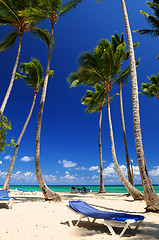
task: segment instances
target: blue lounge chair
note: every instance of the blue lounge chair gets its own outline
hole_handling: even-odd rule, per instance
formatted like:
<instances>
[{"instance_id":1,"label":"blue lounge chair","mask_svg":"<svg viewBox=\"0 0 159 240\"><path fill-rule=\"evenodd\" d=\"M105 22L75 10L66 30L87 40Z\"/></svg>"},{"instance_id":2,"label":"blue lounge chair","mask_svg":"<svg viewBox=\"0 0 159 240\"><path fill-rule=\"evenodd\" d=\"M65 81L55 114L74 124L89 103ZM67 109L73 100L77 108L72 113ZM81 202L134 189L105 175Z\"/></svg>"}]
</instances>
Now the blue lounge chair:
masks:
<instances>
[{"instance_id":1,"label":"blue lounge chair","mask_svg":"<svg viewBox=\"0 0 159 240\"><path fill-rule=\"evenodd\" d=\"M85 188L87 187L83 187L82 190L83 194L84 193L92 192L92 190L88 189Z\"/></svg>"},{"instance_id":2,"label":"blue lounge chair","mask_svg":"<svg viewBox=\"0 0 159 240\"><path fill-rule=\"evenodd\" d=\"M23 190L19 188L16 188L17 193L24 194L24 193L28 194L26 193L36 194L38 192L29 190Z\"/></svg>"},{"instance_id":3,"label":"blue lounge chair","mask_svg":"<svg viewBox=\"0 0 159 240\"><path fill-rule=\"evenodd\" d=\"M103 211L97 209L87 203L83 201L77 200L79 201L69 201L69 205L67 205L65 209L67 214L70 227L74 226L73 225L68 213L68 209L73 210L71 211L75 212L80 215L80 217L76 224L77 226L78 224L82 218L89 218L90 217L94 219L93 221L94 223L96 219L104 219L106 225L113 236L117 236L111 225L110 226L109 221L113 221L122 222L126 223L125 227L124 227L119 236L120 237L122 237L128 227L130 228L130 224L138 222L135 229L137 230L144 219L144 216L124 213L115 212Z\"/></svg>"},{"instance_id":4,"label":"blue lounge chair","mask_svg":"<svg viewBox=\"0 0 159 240\"><path fill-rule=\"evenodd\" d=\"M9 191L5 190L0 190L0 201L1 203L5 203L8 204L9 209L10 207L11 209L13 205L13 201L12 200L9 196Z\"/></svg>"}]
</instances>

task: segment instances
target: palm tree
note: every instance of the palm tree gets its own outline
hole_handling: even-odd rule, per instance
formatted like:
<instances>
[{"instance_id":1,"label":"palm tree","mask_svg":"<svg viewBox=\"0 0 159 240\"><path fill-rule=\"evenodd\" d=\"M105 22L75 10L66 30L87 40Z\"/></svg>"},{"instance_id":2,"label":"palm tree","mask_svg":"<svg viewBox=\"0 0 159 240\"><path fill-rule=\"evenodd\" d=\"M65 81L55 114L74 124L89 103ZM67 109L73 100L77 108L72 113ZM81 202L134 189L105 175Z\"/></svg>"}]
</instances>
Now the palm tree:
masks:
<instances>
[{"instance_id":1,"label":"palm tree","mask_svg":"<svg viewBox=\"0 0 159 240\"><path fill-rule=\"evenodd\" d=\"M40 167L40 140L41 130L42 118L45 100L48 81L49 72L52 52L54 27L57 22L59 15L59 17L63 16L69 11L73 8L74 8L83 0L71 0L68 2L63 4L61 0L39 0L38 3L38 7L36 8L31 8L22 12L25 16L29 17L30 19L34 21L34 19L40 21L44 20L45 19L49 19L50 21L51 27L50 42L48 52L46 71L45 75L43 88L41 98L39 110L37 122L36 136L35 153L35 161L36 173L39 185L44 195L46 200L60 201L61 200L60 196L52 191L46 184L43 178Z\"/></svg>"},{"instance_id":2,"label":"palm tree","mask_svg":"<svg viewBox=\"0 0 159 240\"><path fill-rule=\"evenodd\" d=\"M142 94L152 97L156 96L158 100L159 98L159 72L157 76L154 75L154 74L150 77L147 78L150 80L150 83L142 83L142 90L143 90Z\"/></svg>"},{"instance_id":3,"label":"palm tree","mask_svg":"<svg viewBox=\"0 0 159 240\"><path fill-rule=\"evenodd\" d=\"M128 82L128 78L130 74L130 67L129 65L126 69L124 74L122 78L120 78L117 82L119 86L120 92L120 109L122 126L124 142L126 159L127 169L128 176L129 182L133 185L132 177L130 168L130 164L129 157L127 140L126 133L125 123L123 105L122 90L122 86L123 84ZM119 54L120 61L119 62L119 74L121 74L121 68L123 61L127 61L129 58L129 51L126 51L126 45L124 39L124 35L122 32L121 36L115 32L115 36L114 34L111 39L112 45L114 51L115 53L118 47L120 49ZM139 44L140 43L135 43L134 46L135 49ZM138 66L139 62L140 59L136 62L136 66Z\"/></svg>"},{"instance_id":4,"label":"palm tree","mask_svg":"<svg viewBox=\"0 0 159 240\"><path fill-rule=\"evenodd\" d=\"M77 73L73 73L69 76L68 81L72 84L76 86L80 84L86 85L91 87L98 83L101 84L102 88L99 94L100 95L107 99L108 115L110 134L112 154L113 161L117 172L121 180L127 189L129 193L133 196L134 199L143 199L143 194L132 186L132 185L126 178L122 172L119 166L116 155L115 151L115 147L111 120L110 107L110 91L114 83L119 80L122 75L123 77L123 72L117 77L116 77L119 70L119 59L118 55L121 51L119 49L114 53L111 43L107 40L101 40L93 53L83 53L79 59L79 64L80 66Z\"/></svg>"},{"instance_id":5,"label":"palm tree","mask_svg":"<svg viewBox=\"0 0 159 240\"><path fill-rule=\"evenodd\" d=\"M44 41L48 46L49 42L49 33L47 30L37 27L35 27L36 21L29 20L29 19L21 15L20 15L19 11L27 8L30 6L34 6L34 3L36 6L36 0L29 1L15 0L0 0L0 25L7 25L12 27L13 31L6 35L0 43L0 51L4 51L10 48L14 45L16 40L19 35L19 41L17 54L15 64L12 73L11 79L4 99L0 109L0 117L2 116L9 97L14 81L16 72L18 65L21 49L22 39L24 32L29 32L34 35L40 37L40 39Z\"/></svg>"},{"instance_id":6,"label":"palm tree","mask_svg":"<svg viewBox=\"0 0 159 240\"><path fill-rule=\"evenodd\" d=\"M153 187L149 177L146 164L145 159L142 141L141 129L140 122L139 105L138 92L137 75L135 61L135 57L132 38L127 11L126 7L125 2L124 0L121 0L122 8L127 36L128 41L130 58L131 78L132 99L133 112L134 132L136 148L138 163L142 183L144 192L144 198L145 200L147 205L146 210L149 211L159 212L159 199Z\"/></svg>"},{"instance_id":7,"label":"palm tree","mask_svg":"<svg viewBox=\"0 0 159 240\"><path fill-rule=\"evenodd\" d=\"M20 143L22 138L24 134L30 119L33 111L37 95L37 94L39 91L39 89L43 87L44 80L43 73L43 69L38 59L32 58L32 60L28 63L22 63L20 66L20 70L21 74L23 72L26 74L24 75L17 73L16 74L16 79L20 78L24 80L32 89L33 87L34 95L33 102L28 116L21 132L17 141L14 152L9 168L3 187L4 190L8 190L12 171L15 161ZM53 75L53 71L50 71L49 73L49 77L51 77Z\"/></svg>"},{"instance_id":8,"label":"palm tree","mask_svg":"<svg viewBox=\"0 0 159 240\"><path fill-rule=\"evenodd\" d=\"M98 94L101 92L102 88L103 87L99 84L96 84L94 88L95 90L95 92L91 91L92 90L87 90L87 91L84 97L82 98L81 103L88 106L85 111L89 113L98 112L100 112L99 123L99 128L98 139L99 147L100 165L100 189L99 193L106 193L104 185L103 176L103 167L102 150L101 133L101 128L102 116L102 112L103 106L105 99L103 99L103 95ZM98 97L100 96L101 98Z\"/></svg>"}]
</instances>

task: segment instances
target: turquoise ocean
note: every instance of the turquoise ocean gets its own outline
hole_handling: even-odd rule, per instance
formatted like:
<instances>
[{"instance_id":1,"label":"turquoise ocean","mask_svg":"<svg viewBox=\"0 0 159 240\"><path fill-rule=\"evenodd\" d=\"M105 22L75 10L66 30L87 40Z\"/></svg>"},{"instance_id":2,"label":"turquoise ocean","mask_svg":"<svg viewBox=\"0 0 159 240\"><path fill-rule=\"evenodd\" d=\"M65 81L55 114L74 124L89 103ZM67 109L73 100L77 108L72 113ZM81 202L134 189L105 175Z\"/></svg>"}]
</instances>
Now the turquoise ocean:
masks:
<instances>
[{"instance_id":1,"label":"turquoise ocean","mask_svg":"<svg viewBox=\"0 0 159 240\"><path fill-rule=\"evenodd\" d=\"M106 192L109 193L128 193L126 189L123 185L105 185ZM12 190L16 190L14 189L19 188L23 190L37 191L41 191L38 185L11 185L10 188ZM48 185L50 188L51 189L56 192L70 192L70 189L71 185ZM82 188L84 186L88 189L92 190L92 192L99 192L100 186L98 185L75 185L75 187ZM159 193L159 185L153 185L156 192L157 193ZM143 192L143 189L141 185L136 185L135 187L141 191ZM1 188L4 186L0 185L0 189Z\"/></svg>"}]
</instances>

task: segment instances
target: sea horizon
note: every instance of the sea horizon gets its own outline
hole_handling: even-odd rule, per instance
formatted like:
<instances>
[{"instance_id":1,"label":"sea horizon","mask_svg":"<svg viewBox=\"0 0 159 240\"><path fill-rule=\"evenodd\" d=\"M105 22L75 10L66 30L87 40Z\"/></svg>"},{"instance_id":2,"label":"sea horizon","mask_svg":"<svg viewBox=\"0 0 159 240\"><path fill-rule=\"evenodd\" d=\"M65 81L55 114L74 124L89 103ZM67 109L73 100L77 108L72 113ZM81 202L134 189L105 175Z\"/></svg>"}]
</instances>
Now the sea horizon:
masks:
<instances>
[{"instance_id":1,"label":"sea horizon","mask_svg":"<svg viewBox=\"0 0 159 240\"><path fill-rule=\"evenodd\" d=\"M79 184L74 185L68 185L64 184L66 185L48 185L48 187L52 190L56 192L70 192L70 190L71 186L76 186L74 187L82 188L83 186L90 190L92 190L92 192L99 192L100 188L100 185L77 185ZM107 193L128 193L128 192L124 185L105 185L105 189ZM10 190L14 190L17 188L19 188L23 190L32 191L41 191L39 185L32 185L22 184L20 185L10 185ZM153 184L154 190L155 188L156 193L159 193L159 184ZM143 188L142 185L135 185L136 188L142 192L143 192ZM4 185L0 185L0 188L4 187L2 186Z\"/></svg>"}]
</instances>

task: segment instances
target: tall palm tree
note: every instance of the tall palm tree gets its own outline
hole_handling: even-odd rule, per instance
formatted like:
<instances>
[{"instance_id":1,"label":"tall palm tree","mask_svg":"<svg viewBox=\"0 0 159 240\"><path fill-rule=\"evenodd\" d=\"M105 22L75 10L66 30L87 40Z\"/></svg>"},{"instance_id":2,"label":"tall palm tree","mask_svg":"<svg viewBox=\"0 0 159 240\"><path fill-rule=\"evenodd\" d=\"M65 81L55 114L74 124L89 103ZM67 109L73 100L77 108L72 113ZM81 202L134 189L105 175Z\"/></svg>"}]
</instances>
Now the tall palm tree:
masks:
<instances>
[{"instance_id":1,"label":"tall palm tree","mask_svg":"<svg viewBox=\"0 0 159 240\"><path fill-rule=\"evenodd\" d=\"M132 36L126 7L125 0L119 0L121 1L122 9L127 37L129 49L130 59L131 79L132 98L133 112L134 132L136 148L138 163L142 183L144 192L145 200L147 205L146 210L149 211L159 212L159 199L153 187L149 177L146 164L145 159L142 141L141 129L140 122L139 105L138 92L137 75L135 61L135 56L134 52ZM154 0L154 2L158 2L158 0ZM102 0L96 0L99 2Z\"/></svg>"},{"instance_id":2,"label":"tall palm tree","mask_svg":"<svg viewBox=\"0 0 159 240\"><path fill-rule=\"evenodd\" d=\"M129 65L126 69L124 74L117 82L119 86L120 92L120 109L122 126L124 142L125 152L126 158L127 170L129 182L133 185L132 177L130 168L130 164L129 157L127 140L126 133L125 123L123 105L122 90L122 86L125 82L127 85L128 79L128 78L130 75L130 67ZM119 54L120 61L119 62L119 75L121 72L121 67L124 61L127 61L129 58L129 53L128 49L126 52L126 44L124 40L124 35L122 32L121 36L115 32L115 36L114 34L111 39L112 45L114 51L115 53L118 47L120 49ZM135 49L139 44L140 43L135 43L134 46ZM140 59L136 62L136 66L138 66Z\"/></svg>"},{"instance_id":3,"label":"tall palm tree","mask_svg":"<svg viewBox=\"0 0 159 240\"><path fill-rule=\"evenodd\" d=\"M15 161L19 147L21 140L24 134L30 119L32 114L39 89L43 87L44 79L43 75L43 71L42 67L38 59L33 58L29 63L22 63L20 66L20 70L21 74L23 72L26 74L24 75L17 73L16 74L16 79L20 78L24 80L32 89L33 87L34 95L33 102L28 116L21 132L18 138L13 155L5 181L4 186L3 184L3 189L8 190L9 188L9 186L11 175ZM51 77L53 75L53 71L50 71L49 73L49 77Z\"/></svg>"},{"instance_id":4,"label":"tall palm tree","mask_svg":"<svg viewBox=\"0 0 159 240\"><path fill-rule=\"evenodd\" d=\"M10 33L6 35L0 43L0 51L4 51L10 48L14 45L17 38L19 37L19 41L17 54L16 59L12 73L11 79L4 99L2 104L0 108L0 117L2 116L9 97L14 81L16 72L18 65L21 49L22 42L22 38L24 33L29 31L32 35L37 36L42 40L48 45L49 43L49 33L47 30L37 27L34 25L38 22L34 20L34 21L30 20L22 15L18 12L29 7L30 6L34 6L34 3L36 6L36 0L25 1L19 0L0 0L0 25L5 25L10 26L14 29Z\"/></svg>"},{"instance_id":5,"label":"tall palm tree","mask_svg":"<svg viewBox=\"0 0 159 240\"><path fill-rule=\"evenodd\" d=\"M159 212L159 199L153 187L149 177L146 164L143 147L142 140L141 129L140 122L139 105L138 92L137 75L135 61L135 56L134 52L132 36L127 12L126 5L124 0L121 0L122 8L127 36L128 41L130 58L131 78L132 99L133 112L134 132L136 148L138 163L142 183L144 192L144 198L146 202L147 205L146 210L149 211Z\"/></svg>"},{"instance_id":6,"label":"tall palm tree","mask_svg":"<svg viewBox=\"0 0 159 240\"><path fill-rule=\"evenodd\" d=\"M123 78L121 78L117 83L119 84L120 92L120 108L121 118L123 134L125 150L126 160L127 167L128 179L131 184L132 184L132 177L130 167L129 155L128 151L128 147L126 133L125 123L123 107L122 89L123 82L125 81L125 77ZM128 53L125 49L124 35L122 32L121 37L115 31L115 35L111 37L113 38L111 39L112 43L112 46L114 50L115 53L118 47L122 48L121 49L121 54L119 55L120 59L119 68L119 75L121 72L121 66L123 61L128 59ZM127 81L127 74L126 76L126 83Z\"/></svg>"},{"instance_id":7,"label":"tall palm tree","mask_svg":"<svg viewBox=\"0 0 159 240\"><path fill-rule=\"evenodd\" d=\"M117 77L119 70L119 59L118 55L121 51L119 49L114 53L111 43L107 40L101 40L93 53L83 53L79 59L79 64L80 66L77 73L73 73L69 76L68 80L72 85L72 83L76 86L82 84L88 86L93 86L98 83L102 84L102 88L99 95L103 95L107 99L108 115L110 134L112 154L113 161L117 172L121 180L127 189L134 199L143 199L143 194L132 186L132 185L126 178L122 172L119 166L116 155L115 151L115 147L111 120L110 107L110 91L114 83L119 80L122 75L123 77L123 72Z\"/></svg>"},{"instance_id":8,"label":"tall palm tree","mask_svg":"<svg viewBox=\"0 0 159 240\"><path fill-rule=\"evenodd\" d=\"M147 78L150 80L150 83L142 83L142 90L143 90L142 94L152 97L156 96L158 100L159 98L159 72L157 76L154 75L154 74L150 77Z\"/></svg>"},{"instance_id":9,"label":"tall palm tree","mask_svg":"<svg viewBox=\"0 0 159 240\"><path fill-rule=\"evenodd\" d=\"M103 105L105 100L102 95L98 94L101 92L102 88L103 87L99 84L96 84L94 88L95 90L95 92L91 91L92 90L87 90L87 91L84 97L82 98L81 103L85 105L87 105L87 107L85 111L89 113L98 112L100 112L99 122L99 126L98 139L99 147L100 165L100 189L99 193L106 193L104 185L103 174L103 166L102 149L101 132L102 113Z\"/></svg>"},{"instance_id":10,"label":"tall palm tree","mask_svg":"<svg viewBox=\"0 0 159 240\"><path fill-rule=\"evenodd\" d=\"M60 201L61 199L58 194L54 193L46 184L43 178L40 167L40 140L41 130L42 118L45 100L48 81L49 72L52 52L54 27L57 22L58 18L59 17L63 16L69 11L73 8L74 8L83 0L71 0L68 2L63 4L61 0L38 0L38 7L36 8L32 8L21 13L33 20L35 19L36 20L41 21L45 19L49 19L51 26L50 42L48 52L46 71L45 75L43 88L41 98L39 110L37 122L36 136L35 153L35 161L36 173L39 185L44 195L46 200Z\"/></svg>"}]
</instances>

